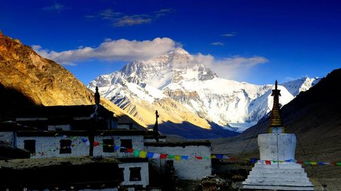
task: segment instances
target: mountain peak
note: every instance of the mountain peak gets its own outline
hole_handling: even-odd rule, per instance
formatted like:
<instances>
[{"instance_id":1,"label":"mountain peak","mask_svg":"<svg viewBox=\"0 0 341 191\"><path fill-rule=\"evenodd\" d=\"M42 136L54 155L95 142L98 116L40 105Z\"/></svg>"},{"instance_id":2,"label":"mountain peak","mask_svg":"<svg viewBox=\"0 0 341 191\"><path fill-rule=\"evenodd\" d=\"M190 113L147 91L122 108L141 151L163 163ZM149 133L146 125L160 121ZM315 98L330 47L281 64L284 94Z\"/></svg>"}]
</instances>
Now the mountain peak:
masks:
<instances>
[{"instance_id":1,"label":"mountain peak","mask_svg":"<svg viewBox=\"0 0 341 191\"><path fill-rule=\"evenodd\" d=\"M290 93L295 96L299 94L299 93L307 90L311 87L315 85L315 84L319 82L320 78L316 77L312 78L308 77L304 77L294 80L283 83L283 84Z\"/></svg>"},{"instance_id":2,"label":"mountain peak","mask_svg":"<svg viewBox=\"0 0 341 191\"><path fill-rule=\"evenodd\" d=\"M177 48L170 50L168 53L168 55L185 55L190 56L190 55L187 51L182 48Z\"/></svg>"}]
</instances>

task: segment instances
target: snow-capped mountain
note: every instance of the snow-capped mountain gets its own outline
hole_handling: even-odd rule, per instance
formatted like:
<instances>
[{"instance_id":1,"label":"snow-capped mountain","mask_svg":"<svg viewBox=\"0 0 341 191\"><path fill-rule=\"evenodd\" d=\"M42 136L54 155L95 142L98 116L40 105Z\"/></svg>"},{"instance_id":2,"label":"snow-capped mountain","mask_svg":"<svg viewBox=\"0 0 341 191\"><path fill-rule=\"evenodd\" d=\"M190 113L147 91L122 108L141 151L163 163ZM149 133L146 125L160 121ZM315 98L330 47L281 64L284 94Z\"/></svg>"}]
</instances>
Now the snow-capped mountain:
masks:
<instances>
[{"instance_id":1,"label":"snow-capped mountain","mask_svg":"<svg viewBox=\"0 0 341 191\"><path fill-rule=\"evenodd\" d=\"M135 105L143 102L143 107L156 109L152 106L158 105L164 108L168 103L167 107L170 113L161 115L169 115L179 117L183 115L176 116L181 111L188 113L192 113L195 118L200 118L227 128L238 131L244 130L244 128L234 128L228 124L254 123L268 113L272 106L272 100L271 93L272 85L257 85L220 78L214 72L204 65L199 63L195 62L193 56L183 49L177 48L165 55L143 61L136 61L128 64L120 70L110 74L99 76L89 84L89 88L94 89L97 85L101 94L119 106L123 109L131 108ZM307 90L319 80L315 78L304 78L297 80L287 82L279 86L282 95L279 102L283 105L291 101L299 92ZM138 111L131 109L130 114L137 115ZM207 123L199 122L205 124L203 128L207 128ZM162 121L169 121L165 117ZM178 108L171 106L176 104ZM179 122L187 120L179 119Z\"/></svg>"},{"instance_id":2,"label":"snow-capped mountain","mask_svg":"<svg viewBox=\"0 0 341 191\"><path fill-rule=\"evenodd\" d=\"M305 91L306 91L316 84L320 81L320 78L314 77L316 78L303 77L305 78L302 78L290 81L283 83L283 85L293 96L297 96L300 92Z\"/></svg>"}]
</instances>

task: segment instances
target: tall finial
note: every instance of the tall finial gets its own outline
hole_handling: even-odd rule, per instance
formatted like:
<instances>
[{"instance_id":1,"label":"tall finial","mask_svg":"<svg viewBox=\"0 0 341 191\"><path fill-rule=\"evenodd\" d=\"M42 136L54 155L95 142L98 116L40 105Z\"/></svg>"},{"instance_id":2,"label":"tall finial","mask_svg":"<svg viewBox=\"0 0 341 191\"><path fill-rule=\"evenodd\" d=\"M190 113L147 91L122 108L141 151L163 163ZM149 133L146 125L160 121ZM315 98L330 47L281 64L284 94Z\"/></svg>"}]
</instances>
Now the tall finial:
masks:
<instances>
[{"instance_id":1,"label":"tall finial","mask_svg":"<svg viewBox=\"0 0 341 191\"><path fill-rule=\"evenodd\" d=\"M95 99L95 104L98 105L100 104L100 95L98 91L98 87L96 85Z\"/></svg>"},{"instance_id":2,"label":"tall finial","mask_svg":"<svg viewBox=\"0 0 341 191\"><path fill-rule=\"evenodd\" d=\"M276 89L272 90L273 102L273 107L271 113L271 120L270 127L282 127L282 122L280 114L280 109L279 96L281 96L280 91L278 88L278 83L276 79L275 84L275 88Z\"/></svg>"},{"instance_id":3,"label":"tall finial","mask_svg":"<svg viewBox=\"0 0 341 191\"><path fill-rule=\"evenodd\" d=\"M156 119L155 124L153 128L153 133L157 141L158 141L159 135L160 135L159 132L158 125L158 121L159 115L157 109L155 112L155 117Z\"/></svg>"}]
</instances>

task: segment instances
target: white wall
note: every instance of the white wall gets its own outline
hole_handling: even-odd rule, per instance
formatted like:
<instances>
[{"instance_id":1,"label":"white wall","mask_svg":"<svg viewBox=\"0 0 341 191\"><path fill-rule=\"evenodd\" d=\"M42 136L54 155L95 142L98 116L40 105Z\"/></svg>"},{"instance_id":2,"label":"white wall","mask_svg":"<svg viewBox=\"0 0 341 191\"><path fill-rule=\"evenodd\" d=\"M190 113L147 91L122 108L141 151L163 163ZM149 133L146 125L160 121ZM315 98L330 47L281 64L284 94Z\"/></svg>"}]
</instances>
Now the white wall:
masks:
<instances>
[{"instance_id":1,"label":"white wall","mask_svg":"<svg viewBox=\"0 0 341 191\"><path fill-rule=\"evenodd\" d=\"M160 159L151 159L152 163L153 164L164 166L166 160L174 160L174 167L177 175L180 179L191 180L196 180L201 179L206 176L211 175L212 168L211 165L211 159L205 159L199 160L193 157L196 156L206 156L210 157L211 153L211 147L207 146L184 146L186 147L180 146L175 147L165 146L145 146L145 149L150 152L170 154L179 155L186 155L191 157L187 160ZM160 161L161 160L161 164Z\"/></svg>"},{"instance_id":2,"label":"white wall","mask_svg":"<svg viewBox=\"0 0 341 191\"><path fill-rule=\"evenodd\" d=\"M86 136L72 136L75 138L59 136L51 137L42 137L36 136L38 137L17 137L17 147L24 149L24 140L36 140L36 154L30 158L37 158L60 157L66 157L87 156L89 153L89 146L82 141L83 138L89 138ZM143 140L143 135L138 135L134 136L96 136L94 140L98 142L102 145L94 147L94 156L102 156L107 157L109 156L121 158L124 157L131 157L134 155L131 153L121 153L119 150L115 152L103 152L102 139L109 139L113 138L116 146L121 144L120 139L131 139L132 141L133 149L137 149L142 150L144 149ZM60 140L67 139L72 140L71 153L65 154L59 154ZM41 152L44 152L44 155L40 155Z\"/></svg>"},{"instance_id":3,"label":"white wall","mask_svg":"<svg viewBox=\"0 0 341 191\"><path fill-rule=\"evenodd\" d=\"M123 163L119 164L119 168L123 168L124 169L123 174L124 172L124 181L120 184L124 186L137 185L141 185L145 188L148 184L149 186L149 171L148 162L135 162L133 163ZM130 181L130 172L129 168L133 168L134 167L140 167L141 169L141 181Z\"/></svg>"},{"instance_id":4,"label":"white wall","mask_svg":"<svg viewBox=\"0 0 341 191\"><path fill-rule=\"evenodd\" d=\"M152 138L146 138L145 137L144 142L157 142L156 139ZM166 139L164 138L159 138L158 141L161 142L166 142Z\"/></svg>"},{"instance_id":5,"label":"white wall","mask_svg":"<svg viewBox=\"0 0 341 191\"><path fill-rule=\"evenodd\" d=\"M6 142L10 144L11 145L15 146L14 137L15 139L14 132L0 132L0 141Z\"/></svg>"},{"instance_id":6,"label":"white wall","mask_svg":"<svg viewBox=\"0 0 341 191\"><path fill-rule=\"evenodd\" d=\"M260 159L263 160L290 160L295 159L296 142L296 138L295 134L280 133L278 134L272 133L268 133L266 134L259 134L258 137L258 143L260 154Z\"/></svg>"}]
</instances>

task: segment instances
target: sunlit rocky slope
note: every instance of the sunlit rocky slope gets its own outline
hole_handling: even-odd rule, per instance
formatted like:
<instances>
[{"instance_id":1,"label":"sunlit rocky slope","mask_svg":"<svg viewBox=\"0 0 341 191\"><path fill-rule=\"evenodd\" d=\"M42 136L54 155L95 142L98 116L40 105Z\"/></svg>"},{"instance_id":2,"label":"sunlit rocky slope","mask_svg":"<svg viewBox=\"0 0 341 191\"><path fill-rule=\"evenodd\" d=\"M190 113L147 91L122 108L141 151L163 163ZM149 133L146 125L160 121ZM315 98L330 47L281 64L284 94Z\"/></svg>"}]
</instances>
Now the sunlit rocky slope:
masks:
<instances>
[{"instance_id":1,"label":"sunlit rocky slope","mask_svg":"<svg viewBox=\"0 0 341 191\"><path fill-rule=\"evenodd\" d=\"M19 102L29 104L50 106L53 105L84 105L93 104L94 102L93 92L86 87L68 71L65 68L51 60L45 59L32 50L32 48L23 44L18 40L10 38L0 33L0 83L3 96L9 90L16 93L10 93L5 98L9 100L3 100L4 103L14 103L12 104L6 104L7 107L12 107L15 102ZM119 116L130 115L106 99L102 99L102 104ZM25 97L32 102L29 102L22 101L22 97ZM24 105L16 105L16 110L26 106ZM1 111L14 110L10 108L3 108ZM19 95L11 97L9 95Z\"/></svg>"}]
</instances>

